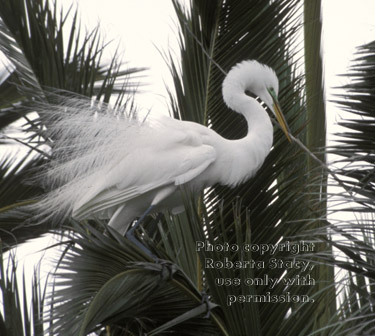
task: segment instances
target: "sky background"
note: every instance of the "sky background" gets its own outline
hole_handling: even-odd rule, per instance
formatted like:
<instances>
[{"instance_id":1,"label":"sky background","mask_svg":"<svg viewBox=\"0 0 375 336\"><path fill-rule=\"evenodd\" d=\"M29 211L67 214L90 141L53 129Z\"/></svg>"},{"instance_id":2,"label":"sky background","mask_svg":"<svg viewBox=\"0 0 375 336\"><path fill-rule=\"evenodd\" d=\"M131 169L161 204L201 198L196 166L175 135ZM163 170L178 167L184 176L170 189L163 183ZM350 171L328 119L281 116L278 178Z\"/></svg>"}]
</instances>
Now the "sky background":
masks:
<instances>
[{"instance_id":1,"label":"sky background","mask_svg":"<svg viewBox=\"0 0 375 336\"><path fill-rule=\"evenodd\" d=\"M147 92L139 95L137 103L140 108L146 111L150 109L157 113L168 113L165 85L172 85L166 64L159 51L178 53L177 26L171 0L59 0L66 10L72 2L78 4L83 24L89 29L100 23L102 33L105 40L114 40L108 52L110 56L114 51L120 42L120 50L124 50L124 60L128 62L130 67L145 67L149 68L143 81L149 85L144 88ZM323 53L325 68L326 95L329 100L335 91L331 88L347 83L347 79L336 75L346 73L356 47L365 43L375 40L375 0L323 0ZM26 261L26 270L30 275L35 264L36 263L28 260L39 260L40 255L29 253L43 247L40 242L36 244L26 244L23 248L19 249L21 260ZM327 103L327 117L329 130L332 132L336 131L334 124L342 114L333 104Z\"/></svg>"}]
</instances>

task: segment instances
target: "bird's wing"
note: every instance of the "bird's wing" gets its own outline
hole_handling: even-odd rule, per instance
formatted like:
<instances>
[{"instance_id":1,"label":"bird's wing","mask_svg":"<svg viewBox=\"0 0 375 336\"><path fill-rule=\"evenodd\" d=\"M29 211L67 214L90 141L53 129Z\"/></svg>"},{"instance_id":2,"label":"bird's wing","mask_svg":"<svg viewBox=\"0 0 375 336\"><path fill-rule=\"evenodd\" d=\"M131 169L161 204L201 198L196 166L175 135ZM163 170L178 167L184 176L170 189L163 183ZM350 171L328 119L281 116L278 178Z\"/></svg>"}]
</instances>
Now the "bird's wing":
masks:
<instances>
[{"instance_id":1,"label":"bird's wing","mask_svg":"<svg viewBox=\"0 0 375 336\"><path fill-rule=\"evenodd\" d=\"M215 161L216 157L216 153L215 149L211 146L207 145L203 145L195 149L188 154L181 163L178 172L181 173L173 178L175 185L181 185L189 182L198 176L206 170L209 165Z\"/></svg>"},{"instance_id":2,"label":"bird's wing","mask_svg":"<svg viewBox=\"0 0 375 336\"><path fill-rule=\"evenodd\" d=\"M175 129L168 133L153 133L153 139L141 139L137 147L127 153L123 159L114 166L91 177L92 180L88 183L89 187L81 199L77 201L73 208L73 217L84 218L91 214L96 213L126 202L153 190L169 185L181 185L190 181L197 177L211 164L215 161L216 152L213 146L204 144L199 132Z\"/></svg>"}]
</instances>

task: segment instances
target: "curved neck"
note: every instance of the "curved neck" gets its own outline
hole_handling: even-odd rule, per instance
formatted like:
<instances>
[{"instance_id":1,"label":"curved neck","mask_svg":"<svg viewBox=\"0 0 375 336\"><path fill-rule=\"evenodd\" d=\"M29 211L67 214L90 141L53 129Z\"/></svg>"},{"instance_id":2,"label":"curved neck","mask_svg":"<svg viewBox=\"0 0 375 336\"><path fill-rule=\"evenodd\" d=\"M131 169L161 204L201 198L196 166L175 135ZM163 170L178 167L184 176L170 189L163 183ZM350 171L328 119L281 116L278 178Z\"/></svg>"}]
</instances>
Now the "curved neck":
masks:
<instances>
[{"instance_id":1,"label":"curved neck","mask_svg":"<svg viewBox=\"0 0 375 336\"><path fill-rule=\"evenodd\" d=\"M244 93L234 95L227 103L230 108L238 112L244 116L248 125L248 130L247 134L244 138L237 140L228 140L228 147L230 153L231 167L231 172L226 184L233 186L237 185L247 180L253 176L263 163L271 148L273 139L273 127L270 118L265 110L255 99L248 96Z\"/></svg>"},{"instance_id":2,"label":"curved neck","mask_svg":"<svg viewBox=\"0 0 375 336\"><path fill-rule=\"evenodd\" d=\"M239 91L235 94L231 94L229 99L226 100L228 107L244 116L247 122L248 126L248 136L253 137L255 133L260 137L265 136L269 137L269 132L271 132L271 138L273 133L272 128L272 124L267 112L260 104L257 100L245 94L244 91Z\"/></svg>"}]
</instances>

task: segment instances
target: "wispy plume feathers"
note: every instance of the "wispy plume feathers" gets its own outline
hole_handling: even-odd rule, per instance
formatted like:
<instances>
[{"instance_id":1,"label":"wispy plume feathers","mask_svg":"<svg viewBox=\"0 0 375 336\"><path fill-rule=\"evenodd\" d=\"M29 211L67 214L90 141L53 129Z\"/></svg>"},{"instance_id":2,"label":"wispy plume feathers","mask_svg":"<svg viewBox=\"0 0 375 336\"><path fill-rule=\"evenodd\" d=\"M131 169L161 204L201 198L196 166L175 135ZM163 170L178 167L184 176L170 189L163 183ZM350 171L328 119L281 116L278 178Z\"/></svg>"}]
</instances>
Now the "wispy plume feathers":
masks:
<instances>
[{"instance_id":1,"label":"wispy plume feathers","mask_svg":"<svg viewBox=\"0 0 375 336\"><path fill-rule=\"evenodd\" d=\"M75 204L85 197L86 193L92 193L96 185L100 184L100 181L107 178L113 168L126 158L128 154L132 152L140 139L139 134L146 132L149 127L149 121L139 120L134 106L130 103L120 108L112 109L110 105L85 98L80 98L58 96L58 104L38 104L37 111L46 120L47 130L43 131L43 136L50 138L51 150L51 160L45 165L44 169L38 176L38 181L43 184L46 190L46 195L37 203L33 207L40 219L52 218L56 223L60 223L65 218L70 215Z\"/></svg>"}]
</instances>

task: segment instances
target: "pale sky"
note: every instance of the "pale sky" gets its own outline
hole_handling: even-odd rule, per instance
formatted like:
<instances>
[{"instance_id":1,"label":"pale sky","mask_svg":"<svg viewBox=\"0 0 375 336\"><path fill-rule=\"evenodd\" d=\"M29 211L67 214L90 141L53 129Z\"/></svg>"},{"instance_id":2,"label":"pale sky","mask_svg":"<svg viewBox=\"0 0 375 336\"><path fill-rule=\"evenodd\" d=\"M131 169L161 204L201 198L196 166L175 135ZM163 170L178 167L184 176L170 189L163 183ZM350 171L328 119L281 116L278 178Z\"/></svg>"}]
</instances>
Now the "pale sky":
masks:
<instances>
[{"instance_id":1,"label":"pale sky","mask_svg":"<svg viewBox=\"0 0 375 336\"><path fill-rule=\"evenodd\" d=\"M325 66L325 79L327 99L332 99L332 93L337 92L333 88L348 83L348 79L337 75L346 73L353 57L356 47L375 40L375 0L323 0L323 54ZM334 124L342 115L339 109L332 104L328 102L327 107L327 115L328 125L331 129Z\"/></svg>"}]
</instances>

